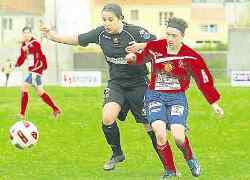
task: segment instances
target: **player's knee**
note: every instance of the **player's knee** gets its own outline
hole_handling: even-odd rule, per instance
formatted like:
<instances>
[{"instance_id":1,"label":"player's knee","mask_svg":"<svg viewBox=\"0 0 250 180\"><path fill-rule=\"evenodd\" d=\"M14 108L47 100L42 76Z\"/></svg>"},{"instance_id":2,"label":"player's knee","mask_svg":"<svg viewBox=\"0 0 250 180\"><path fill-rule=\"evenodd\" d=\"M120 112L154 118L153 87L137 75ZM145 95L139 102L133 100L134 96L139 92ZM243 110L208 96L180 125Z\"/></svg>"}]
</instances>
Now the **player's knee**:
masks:
<instances>
[{"instance_id":1,"label":"player's knee","mask_svg":"<svg viewBox=\"0 0 250 180\"><path fill-rule=\"evenodd\" d=\"M120 104L114 103L108 103L107 105L106 103L103 109L103 120L102 118L103 124L108 125L113 124L115 120L116 120L121 109L119 105Z\"/></svg>"},{"instance_id":2,"label":"player's knee","mask_svg":"<svg viewBox=\"0 0 250 180\"><path fill-rule=\"evenodd\" d=\"M181 125L177 124L173 124L175 125L171 125L171 132L173 136L176 143L177 144L182 144L184 142L185 138L185 127Z\"/></svg>"},{"instance_id":3,"label":"player's knee","mask_svg":"<svg viewBox=\"0 0 250 180\"><path fill-rule=\"evenodd\" d=\"M104 114L103 117L102 121L104 125L110 125L114 123L115 121L115 117L110 114Z\"/></svg>"},{"instance_id":4,"label":"player's knee","mask_svg":"<svg viewBox=\"0 0 250 180\"><path fill-rule=\"evenodd\" d=\"M27 86L23 86L21 89L22 92L28 92L28 87Z\"/></svg>"},{"instance_id":5,"label":"player's knee","mask_svg":"<svg viewBox=\"0 0 250 180\"><path fill-rule=\"evenodd\" d=\"M176 144L179 145L183 144L185 139L185 134L181 133L172 133Z\"/></svg>"},{"instance_id":6,"label":"player's knee","mask_svg":"<svg viewBox=\"0 0 250 180\"><path fill-rule=\"evenodd\" d=\"M166 142L166 134L164 132L156 131L155 132L156 137L157 141L157 144L160 145L164 145Z\"/></svg>"},{"instance_id":7,"label":"player's knee","mask_svg":"<svg viewBox=\"0 0 250 180\"><path fill-rule=\"evenodd\" d=\"M37 94L38 96L42 96L45 92L45 91L41 89L37 89Z\"/></svg>"}]
</instances>

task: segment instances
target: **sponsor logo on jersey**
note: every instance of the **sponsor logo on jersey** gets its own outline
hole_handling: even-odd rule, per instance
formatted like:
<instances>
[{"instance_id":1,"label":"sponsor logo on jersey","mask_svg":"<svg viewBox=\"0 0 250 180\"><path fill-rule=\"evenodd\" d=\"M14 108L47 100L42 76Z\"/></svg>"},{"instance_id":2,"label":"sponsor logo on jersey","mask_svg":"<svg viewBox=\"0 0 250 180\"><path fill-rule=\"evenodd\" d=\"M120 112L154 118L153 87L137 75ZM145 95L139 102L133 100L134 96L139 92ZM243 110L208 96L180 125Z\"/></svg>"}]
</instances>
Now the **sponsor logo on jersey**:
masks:
<instances>
[{"instance_id":1,"label":"sponsor logo on jersey","mask_svg":"<svg viewBox=\"0 0 250 180\"><path fill-rule=\"evenodd\" d=\"M109 62L116 64L127 64L127 60L125 58L121 57L116 58L112 57L110 57L106 56L106 61Z\"/></svg>"},{"instance_id":2,"label":"sponsor logo on jersey","mask_svg":"<svg viewBox=\"0 0 250 180\"><path fill-rule=\"evenodd\" d=\"M169 73L170 72L173 70L173 65L170 63L166 63L164 66L164 71Z\"/></svg>"},{"instance_id":3,"label":"sponsor logo on jersey","mask_svg":"<svg viewBox=\"0 0 250 180\"><path fill-rule=\"evenodd\" d=\"M145 39L146 40L148 40L150 37L150 33L149 33L146 31L142 29L142 30L139 31L141 37Z\"/></svg>"},{"instance_id":4,"label":"sponsor logo on jersey","mask_svg":"<svg viewBox=\"0 0 250 180\"><path fill-rule=\"evenodd\" d=\"M157 74L156 82L155 84L155 88L153 89L158 90L180 90L181 88L180 82L179 82L178 78L169 76L165 73L161 73Z\"/></svg>"}]
</instances>

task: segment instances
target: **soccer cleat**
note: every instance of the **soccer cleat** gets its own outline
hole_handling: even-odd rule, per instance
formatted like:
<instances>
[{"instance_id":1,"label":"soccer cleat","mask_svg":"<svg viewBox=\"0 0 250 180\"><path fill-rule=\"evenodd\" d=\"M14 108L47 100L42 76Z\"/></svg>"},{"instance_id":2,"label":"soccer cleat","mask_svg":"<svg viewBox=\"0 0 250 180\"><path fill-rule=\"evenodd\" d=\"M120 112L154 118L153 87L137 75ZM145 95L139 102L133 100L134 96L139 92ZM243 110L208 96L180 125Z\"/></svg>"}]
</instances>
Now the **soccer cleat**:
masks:
<instances>
[{"instance_id":1,"label":"soccer cleat","mask_svg":"<svg viewBox=\"0 0 250 180\"><path fill-rule=\"evenodd\" d=\"M104 165L103 169L107 171L112 170L114 169L116 164L125 160L125 156L122 154L117 156L112 155L112 156Z\"/></svg>"},{"instance_id":2,"label":"soccer cleat","mask_svg":"<svg viewBox=\"0 0 250 180\"><path fill-rule=\"evenodd\" d=\"M193 159L187 160L187 163L191 171L192 175L196 177L200 176L201 172L201 168L199 164L198 160L195 159L195 158L191 158Z\"/></svg>"},{"instance_id":3,"label":"soccer cleat","mask_svg":"<svg viewBox=\"0 0 250 180\"><path fill-rule=\"evenodd\" d=\"M57 109L53 110L53 114L54 118L56 118L57 119L61 113L61 111L58 107Z\"/></svg>"},{"instance_id":4,"label":"soccer cleat","mask_svg":"<svg viewBox=\"0 0 250 180\"><path fill-rule=\"evenodd\" d=\"M174 179L178 178L180 176L176 174L178 173L169 171L166 170L160 180Z\"/></svg>"}]
</instances>

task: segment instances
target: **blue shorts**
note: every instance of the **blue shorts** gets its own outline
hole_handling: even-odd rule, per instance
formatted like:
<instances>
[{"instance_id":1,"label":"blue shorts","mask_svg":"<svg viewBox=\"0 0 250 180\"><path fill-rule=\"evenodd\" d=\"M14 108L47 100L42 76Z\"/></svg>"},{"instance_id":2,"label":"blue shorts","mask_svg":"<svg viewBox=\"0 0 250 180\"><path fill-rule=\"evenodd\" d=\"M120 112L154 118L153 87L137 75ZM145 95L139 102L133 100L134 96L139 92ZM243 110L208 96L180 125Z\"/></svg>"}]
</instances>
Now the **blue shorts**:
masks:
<instances>
[{"instance_id":1,"label":"blue shorts","mask_svg":"<svg viewBox=\"0 0 250 180\"><path fill-rule=\"evenodd\" d=\"M42 80L41 75L33 73L29 73L25 78L25 82L26 82L32 85L37 87L38 86L42 86Z\"/></svg>"},{"instance_id":2,"label":"blue shorts","mask_svg":"<svg viewBox=\"0 0 250 180\"><path fill-rule=\"evenodd\" d=\"M185 127L187 127L188 106L187 100L185 94L186 93L162 93L157 91L151 90L147 90L145 94L145 108L147 116L147 119L151 125L153 121L160 120L161 120L165 122L168 126L172 124L180 124L184 126Z\"/></svg>"}]
</instances>

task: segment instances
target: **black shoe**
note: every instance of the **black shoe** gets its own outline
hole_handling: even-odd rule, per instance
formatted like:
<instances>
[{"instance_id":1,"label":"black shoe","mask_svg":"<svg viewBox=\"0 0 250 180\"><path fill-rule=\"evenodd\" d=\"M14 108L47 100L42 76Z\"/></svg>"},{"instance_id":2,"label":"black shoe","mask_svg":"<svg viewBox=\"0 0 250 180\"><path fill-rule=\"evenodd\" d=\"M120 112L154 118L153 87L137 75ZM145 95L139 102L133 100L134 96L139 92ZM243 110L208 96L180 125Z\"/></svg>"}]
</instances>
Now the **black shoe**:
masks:
<instances>
[{"instance_id":1,"label":"black shoe","mask_svg":"<svg viewBox=\"0 0 250 180\"><path fill-rule=\"evenodd\" d=\"M112 157L104 164L103 169L107 171L112 170L114 169L116 164L125 160L125 157L122 153L121 155L117 155L117 156L112 155Z\"/></svg>"}]
</instances>

